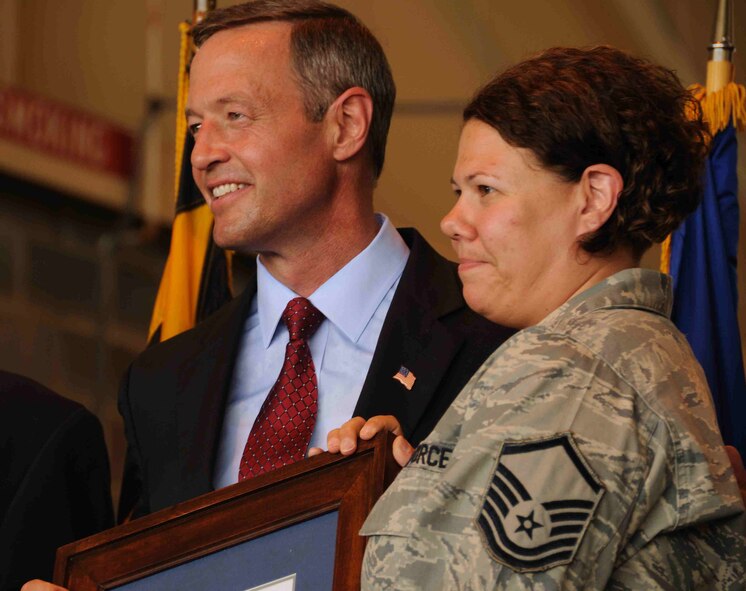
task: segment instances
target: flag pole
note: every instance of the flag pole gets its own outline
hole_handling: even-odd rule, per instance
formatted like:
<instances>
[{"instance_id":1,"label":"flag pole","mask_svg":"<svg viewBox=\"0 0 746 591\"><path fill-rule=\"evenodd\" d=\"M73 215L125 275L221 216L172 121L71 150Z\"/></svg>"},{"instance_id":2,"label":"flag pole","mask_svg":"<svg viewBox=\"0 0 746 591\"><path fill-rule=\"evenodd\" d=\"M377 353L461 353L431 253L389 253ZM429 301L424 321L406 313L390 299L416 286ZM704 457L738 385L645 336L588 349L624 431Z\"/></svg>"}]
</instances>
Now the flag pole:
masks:
<instances>
[{"instance_id":1,"label":"flag pole","mask_svg":"<svg viewBox=\"0 0 746 591\"><path fill-rule=\"evenodd\" d=\"M207 13L215 9L216 5L216 0L194 0L194 13L193 24L197 24L203 20Z\"/></svg>"},{"instance_id":2,"label":"flag pole","mask_svg":"<svg viewBox=\"0 0 746 591\"><path fill-rule=\"evenodd\" d=\"M718 9L716 16L712 41L708 48L709 58L707 65L706 90L708 95L723 89L728 84L733 81L734 69L732 62L732 55L735 49L734 40L734 3L730 0L719 0Z\"/></svg>"}]
</instances>

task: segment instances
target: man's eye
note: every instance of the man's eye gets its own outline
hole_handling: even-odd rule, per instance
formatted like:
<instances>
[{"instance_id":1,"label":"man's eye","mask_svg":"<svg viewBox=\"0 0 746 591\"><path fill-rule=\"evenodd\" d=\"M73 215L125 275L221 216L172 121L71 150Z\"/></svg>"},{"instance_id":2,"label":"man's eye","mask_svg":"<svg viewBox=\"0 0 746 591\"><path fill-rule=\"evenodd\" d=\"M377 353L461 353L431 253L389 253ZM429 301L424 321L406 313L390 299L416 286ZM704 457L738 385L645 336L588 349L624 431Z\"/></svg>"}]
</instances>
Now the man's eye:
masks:
<instances>
[{"instance_id":1,"label":"man's eye","mask_svg":"<svg viewBox=\"0 0 746 591\"><path fill-rule=\"evenodd\" d=\"M453 188L453 192L454 194L457 198L461 196L462 192L461 189L457 188Z\"/></svg>"},{"instance_id":2,"label":"man's eye","mask_svg":"<svg viewBox=\"0 0 746 591\"><path fill-rule=\"evenodd\" d=\"M234 121L242 118L243 114L235 112L229 112L227 116L229 120Z\"/></svg>"},{"instance_id":3,"label":"man's eye","mask_svg":"<svg viewBox=\"0 0 746 591\"><path fill-rule=\"evenodd\" d=\"M189 133L193 136L195 136L199 130L201 126L201 124L200 123L196 123L188 126Z\"/></svg>"},{"instance_id":4,"label":"man's eye","mask_svg":"<svg viewBox=\"0 0 746 591\"><path fill-rule=\"evenodd\" d=\"M486 185L478 185L478 190L481 195L485 195L494 192L494 188L491 187Z\"/></svg>"}]
</instances>

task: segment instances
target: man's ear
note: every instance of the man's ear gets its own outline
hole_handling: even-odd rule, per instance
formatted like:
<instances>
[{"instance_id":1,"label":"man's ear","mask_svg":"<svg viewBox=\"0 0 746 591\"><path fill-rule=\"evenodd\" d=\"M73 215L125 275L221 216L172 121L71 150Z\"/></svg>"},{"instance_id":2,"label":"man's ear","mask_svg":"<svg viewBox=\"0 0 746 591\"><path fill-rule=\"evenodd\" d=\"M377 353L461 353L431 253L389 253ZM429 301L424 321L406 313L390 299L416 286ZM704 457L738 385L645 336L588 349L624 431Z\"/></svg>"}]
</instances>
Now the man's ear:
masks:
<instances>
[{"instance_id":1,"label":"man's ear","mask_svg":"<svg viewBox=\"0 0 746 591\"><path fill-rule=\"evenodd\" d=\"M333 145L333 157L339 162L348 160L363 150L368 136L373 110L373 100L367 91L360 87L353 87L348 89L338 97L330 107L327 114L331 128L331 138Z\"/></svg>"},{"instance_id":2,"label":"man's ear","mask_svg":"<svg viewBox=\"0 0 746 591\"><path fill-rule=\"evenodd\" d=\"M579 185L582 201L578 224L578 237L596 231L610 218L616 208L619 196L623 188L623 180L620 173L613 167L605 164L594 164L585 169L581 178Z\"/></svg>"}]
</instances>

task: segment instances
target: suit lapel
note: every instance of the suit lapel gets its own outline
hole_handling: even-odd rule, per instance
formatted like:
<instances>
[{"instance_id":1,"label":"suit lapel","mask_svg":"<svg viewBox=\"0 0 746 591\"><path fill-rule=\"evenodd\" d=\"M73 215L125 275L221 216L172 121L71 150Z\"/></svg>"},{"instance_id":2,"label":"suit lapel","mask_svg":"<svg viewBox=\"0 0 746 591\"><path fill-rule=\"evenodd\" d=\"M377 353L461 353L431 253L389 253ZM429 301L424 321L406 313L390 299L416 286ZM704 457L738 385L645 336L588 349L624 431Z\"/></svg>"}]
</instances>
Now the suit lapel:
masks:
<instances>
[{"instance_id":1,"label":"suit lapel","mask_svg":"<svg viewBox=\"0 0 746 591\"><path fill-rule=\"evenodd\" d=\"M256 290L256 280L255 275L243 293L196 329L193 336L199 352L191 359L188 374L181 392L177 394L176 405L179 441L182 448L179 458L181 481L193 489L180 496L187 498L211 491L215 459L223 422L227 397L232 383L233 371L245 322Z\"/></svg>"},{"instance_id":2,"label":"suit lapel","mask_svg":"<svg viewBox=\"0 0 746 591\"><path fill-rule=\"evenodd\" d=\"M382 329L372 362L355 411L354 415L368 417L380 414L393 414L399 418L405 434L411 434L419 422L463 341L463 336L453 333L439 320L445 315L464 306L460 287L452 265L443 259L413 230L399 230L410 248L410 255ZM393 377L401 366L407 367L416 378L411 391Z\"/></svg>"},{"instance_id":3,"label":"suit lapel","mask_svg":"<svg viewBox=\"0 0 746 591\"><path fill-rule=\"evenodd\" d=\"M399 418L405 433L410 434L415 430L463 342L463 336L450 330L440 319L446 315L465 306L454 266L438 255L415 230L405 229L399 231L410 248L410 255L388 313L354 414L367 417L379 414L394 414ZM175 398L175 408L180 446L179 463L182 485L189 488L178 495L184 499L211 491L215 459L235 363L245 322L256 290L256 278L254 274L243 293L193 330L191 345L195 352L184 367L184 379ZM417 378L409 391L393 377L403 365Z\"/></svg>"}]
</instances>

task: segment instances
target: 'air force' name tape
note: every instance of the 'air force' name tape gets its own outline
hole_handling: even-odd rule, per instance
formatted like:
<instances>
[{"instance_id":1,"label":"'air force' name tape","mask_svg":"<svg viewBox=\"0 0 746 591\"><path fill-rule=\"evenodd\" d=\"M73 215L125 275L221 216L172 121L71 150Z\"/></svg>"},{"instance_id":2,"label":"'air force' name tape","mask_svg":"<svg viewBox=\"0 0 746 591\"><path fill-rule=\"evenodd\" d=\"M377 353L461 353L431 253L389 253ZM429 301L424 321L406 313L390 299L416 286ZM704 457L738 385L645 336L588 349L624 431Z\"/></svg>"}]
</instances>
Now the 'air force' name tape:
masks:
<instances>
[{"instance_id":1,"label":"'air force' name tape","mask_svg":"<svg viewBox=\"0 0 746 591\"><path fill-rule=\"evenodd\" d=\"M424 443L418 445L409 461L409 465L421 465L440 470L445 469L451 457L453 451L453 447Z\"/></svg>"}]
</instances>

